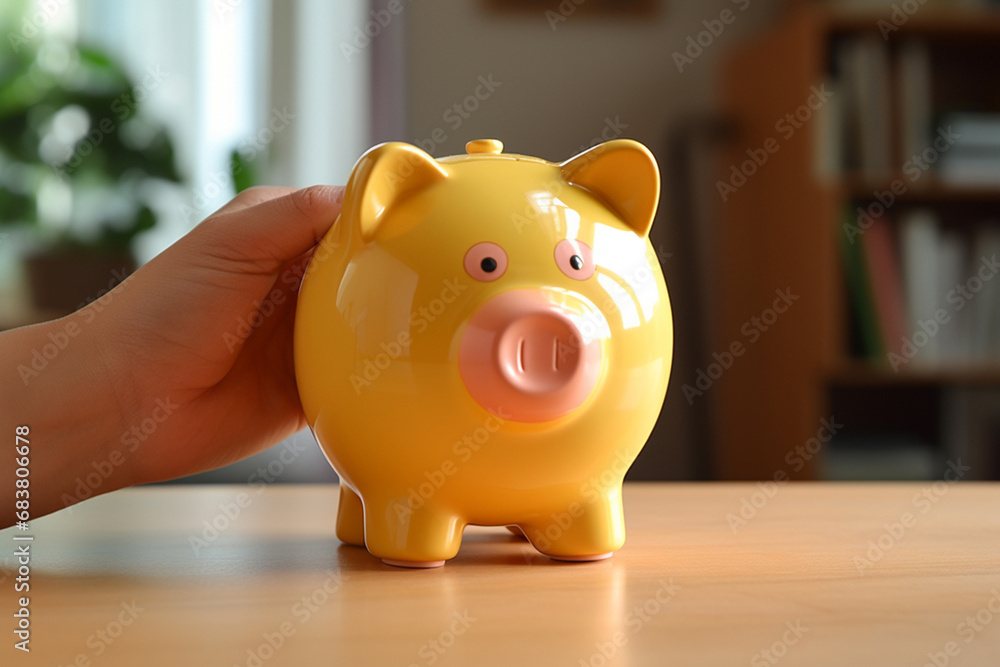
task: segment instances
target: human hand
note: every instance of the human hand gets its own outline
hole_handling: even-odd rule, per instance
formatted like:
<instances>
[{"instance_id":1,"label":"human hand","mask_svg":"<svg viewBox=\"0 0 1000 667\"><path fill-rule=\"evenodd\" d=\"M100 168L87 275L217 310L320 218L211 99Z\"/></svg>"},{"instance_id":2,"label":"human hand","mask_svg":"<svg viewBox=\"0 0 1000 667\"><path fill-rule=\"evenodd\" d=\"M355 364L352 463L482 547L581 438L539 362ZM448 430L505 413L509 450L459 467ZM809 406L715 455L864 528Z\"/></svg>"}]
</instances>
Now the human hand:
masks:
<instances>
[{"instance_id":1,"label":"human hand","mask_svg":"<svg viewBox=\"0 0 1000 667\"><path fill-rule=\"evenodd\" d=\"M292 335L297 292L303 271L316 246L339 215L344 188L321 186L303 189L265 187L246 190L98 301L59 321L3 333L2 373L9 373L66 320L76 321L83 333L25 390L4 378L4 398L13 403L10 417L32 426L32 431L47 447L35 448L31 475L42 477L44 499L33 494L33 515L64 507L78 477L84 478L117 449L115 472L94 492L102 493L129 485L164 480L213 469L249 456L306 427L294 379ZM2 474L13 489L13 470Z\"/></svg>"}]
</instances>

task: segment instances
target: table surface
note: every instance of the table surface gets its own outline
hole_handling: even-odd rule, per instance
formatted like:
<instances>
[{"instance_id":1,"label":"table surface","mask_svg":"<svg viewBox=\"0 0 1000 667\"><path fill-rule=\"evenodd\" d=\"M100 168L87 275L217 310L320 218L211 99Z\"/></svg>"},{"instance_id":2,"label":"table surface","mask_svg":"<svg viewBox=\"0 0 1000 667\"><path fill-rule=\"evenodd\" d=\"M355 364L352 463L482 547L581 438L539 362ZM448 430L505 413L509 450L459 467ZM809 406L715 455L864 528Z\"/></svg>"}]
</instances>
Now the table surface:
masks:
<instances>
[{"instance_id":1,"label":"table surface","mask_svg":"<svg viewBox=\"0 0 1000 667\"><path fill-rule=\"evenodd\" d=\"M153 487L117 492L31 523L31 552L31 655L15 651L11 632L5 629L0 664L171 666L376 665L880 665L998 665L1000 655L1000 484L629 484L625 490L627 542L611 560L578 564L550 561L502 529L468 528L459 555L439 570L406 570L385 566L362 549L339 544L333 533L337 496L336 486L206 487ZM6 627L14 609L14 530L2 530ZM214 536L205 522L223 527Z\"/></svg>"}]
</instances>

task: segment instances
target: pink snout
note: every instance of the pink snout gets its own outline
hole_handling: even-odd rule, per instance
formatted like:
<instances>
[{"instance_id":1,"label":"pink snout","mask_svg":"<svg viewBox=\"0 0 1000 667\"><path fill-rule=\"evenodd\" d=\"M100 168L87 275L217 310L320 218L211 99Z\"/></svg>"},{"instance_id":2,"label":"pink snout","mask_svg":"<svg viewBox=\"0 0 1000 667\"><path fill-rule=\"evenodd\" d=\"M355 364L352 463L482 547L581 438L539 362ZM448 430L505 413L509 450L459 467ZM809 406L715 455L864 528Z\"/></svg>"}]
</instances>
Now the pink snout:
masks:
<instances>
[{"instance_id":1,"label":"pink snout","mask_svg":"<svg viewBox=\"0 0 1000 667\"><path fill-rule=\"evenodd\" d=\"M460 343L459 368L462 379L471 396L484 408L504 418L522 422L540 422L552 420L570 413L584 402L596 385L601 367L601 341L595 337L587 338L581 330L581 316L556 303L558 296L539 289L517 289L501 293L484 304L472 317Z\"/></svg>"}]
</instances>

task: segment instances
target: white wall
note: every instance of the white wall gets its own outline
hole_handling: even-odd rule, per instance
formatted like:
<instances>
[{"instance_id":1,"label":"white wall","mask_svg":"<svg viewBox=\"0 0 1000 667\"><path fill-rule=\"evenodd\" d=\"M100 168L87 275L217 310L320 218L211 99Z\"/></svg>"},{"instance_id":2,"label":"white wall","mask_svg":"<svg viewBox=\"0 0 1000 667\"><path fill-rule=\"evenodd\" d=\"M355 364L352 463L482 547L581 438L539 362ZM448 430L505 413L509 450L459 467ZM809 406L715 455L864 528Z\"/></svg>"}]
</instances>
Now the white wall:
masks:
<instances>
[{"instance_id":1,"label":"white wall","mask_svg":"<svg viewBox=\"0 0 1000 667\"><path fill-rule=\"evenodd\" d=\"M276 135L272 148L272 166L269 183L302 186L326 183L345 183L356 160L369 146L370 123L369 88L370 72L367 54L346 58L340 44L350 42L355 28L364 25L366 18L366 0L273 0L271 12L272 53L270 62L271 110L287 110L295 116L287 131Z\"/></svg>"},{"instance_id":2,"label":"white wall","mask_svg":"<svg viewBox=\"0 0 1000 667\"><path fill-rule=\"evenodd\" d=\"M601 132L607 117L629 124L626 134L656 148L663 145L668 124L689 112L715 108L720 59L739 38L772 21L780 0L678 0L663 3L656 17L612 19L600 16L572 14L552 28L544 10L560 6L556 0L538 3L538 11L503 13L485 11L483 1L437 0L410 4L406 10L409 45L409 130L412 138L426 138L435 127L449 127L441 116L450 106L472 93L478 76L492 74L503 86L472 115L438 148L437 155L462 152L465 140L498 135L511 149L560 160ZM681 74L670 55L684 48L686 38L706 29L701 21L718 18L724 8L733 11L734 20L705 52Z\"/></svg>"}]
</instances>

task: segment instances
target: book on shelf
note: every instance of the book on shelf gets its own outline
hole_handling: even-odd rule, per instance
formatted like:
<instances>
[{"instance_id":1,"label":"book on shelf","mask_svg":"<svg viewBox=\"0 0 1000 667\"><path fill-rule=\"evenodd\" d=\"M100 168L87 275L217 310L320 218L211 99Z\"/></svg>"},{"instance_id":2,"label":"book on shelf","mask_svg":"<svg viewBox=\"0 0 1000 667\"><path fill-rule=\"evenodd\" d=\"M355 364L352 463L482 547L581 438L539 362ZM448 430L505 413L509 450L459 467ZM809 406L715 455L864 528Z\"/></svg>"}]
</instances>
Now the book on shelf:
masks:
<instances>
[{"instance_id":1,"label":"book on shelf","mask_svg":"<svg viewBox=\"0 0 1000 667\"><path fill-rule=\"evenodd\" d=\"M857 325L863 355L873 359L883 357L885 353L884 340L877 321L878 314L871 284L871 278L865 250L865 234L852 235L842 234L842 252L853 320ZM844 229L855 224L854 212L849 208L844 211Z\"/></svg>"},{"instance_id":2,"label":"book on shelf","mask_svg":"<svg viewBox=\"0 0 1000 667\"><path fill-rule=\"evenodd\" d=\"M937 169L938 176L942 182L950 185L982 187L1000 186L1000 113L952 113L942 116L940 124L950 130L950 134L956 137L953 144L942 154Z\"/></svg>"},{"instance_id":3,"label":"book on shelf","mask_svg":"<svg viewBox=\"0 0 1000 667\"><path fill-rule=\"evenodd\" d=\"M860 345L859 353L865 358L889 363L897 370L901 364L924 367L935 364L970 365L984 361L1000 363L1000 279L997 262L1000 257L1000 223L984 222L971 233L950 228L944 230L934 211L911 208L892 220L888 214L870 218L862 233L843 237L843 258L852 318ZM848 208L845 212L846 224L854 224L853 214Z\"/></svg>"},{"instance_id":4,"label":"book on shelf","mask_svg":"<svg viewBox=\"0 0 1000 667\"><path fill-rule=\"evenodd\" d=\"M902 353L903 341L908 335L902 280L899 258L890 221L884 215L873 218L870 226L863 236L863 245L875 310L875 317L885 353Z\"/></svg>"},{"instance_id":5,"label":"book on shelf","mask_svg":"<svg viewBox=\"0 0 1000 667\"><path fill-rule=\"evenodd\" d=\"M980 302L975 304L970 319L972 353L975 358L989 358L1000 359L1000 274L984 281L981 291L975 298ZM976 230L973 245L972 261L984 266L984 274L989 275L989 264L1000 259L1000 220L984 223Z\"/></svg>"},{"instance_id":6,"label":"book on shelf","mask_svg":"<svg viewBox=\"0 0 1000 667\"><path fill-rule=\"evenodd\" d=\"M890 57L888 46L876 33L841 39L834 52L835 77L832 83L842 98L835 110L844 116L837 125L842 129L839 133L845 138L841 169L859 173L866 178L877 181L886 178L892 172L891 89Z\"/></svg>"},{"instance_id":7,"label":"book on shelf","mask_svg":"<svg viewBox=\"0 0 1000 667\"><path fill-rule=\"evenodd\" d=\"M821 181L832 182L841 176L844 162L844 147L847 131L843 124L842 93L839 83L827 78L820 85L820 89L829 91L829 98L816 112L815 118L814 147L814 165L817 176Z\"/></svg>"},{"instance_id":8,"label":"book on shelf","mask_svg":"<svg viewBox=\"0 0 1000 667\"><path fill-rule=\"evenodd\" d=\"M931 211L919 209L906 212L900 221L899 232L899 248L903 277L908 324L907 328L911 336L921 329L921 322L933 320L942 300L938 299L939 279L939 260L937 250L940 244L940 231L936 216ZM914 363L927 363L936 361L939 357L939 338L932 335L914 358Z\"/></svg>"},{"instance_id":9,"label":"book on shelf","mask_svg":"<svg viewBox=\"0 0 1000 667\"><path fill-rule=\"evenodd\" d=\"M932 143L933 128L932 124L931 65L930 49L923 39L909 39L902 43L898 52L896 61L897 105L899 112L899 121L901 154L899 158L899 165L904 164L914 156L919 155Z\"/></svg>"},{"instance_id":10,"label":"book on shelf","mask_svg":"<svg viewBox=\"0 0 1000 667\"><path fill-rule=\"evenodd\" d=\"M974 110L952 111L935 116L934 65L931 48L924 39L908 38L893 52L876 33L840 38L834 46L831 89L836 91L837 103L826 108L816 131L819 136L817 161L821 174L848 172L876 183L904 170L907 164L931 164L939 180L946 185L973 187L1000 186L1000 114ZM941 132L955 142L943 148L933 143ZM833 140L840 140L837 149L832 146ZM933 152L929 160L926 152L931 148Z\"/></svg>"},{"instance_id":11,"label":"book on shelf","mask_svg":"<svg viewBox=\"0 0 1000 667\"><path fill-rule=\"evenodd\" d=\"M957 112L942 116L941 122L943 126L949 127L956 136L954 147L962 150L996 152L1000 152L1000 114L994 113L979 113Z\"/></svg>"},{"instance_id":12,"label":"book on shelf","mask_svg":"<svg viewBox=\"0 0 1000 667\"><path fill-rule=\"evenodd\" d=\"M938 347L941 360L949 362L961 362L971 360L969 316L973 302L967 300L958 289L967 281L967 274L971 269L964 237L956 231L949 230L942 233L937 251L938 259L938 279L939 285L936 293L941 302L940 307L948 314L948 320L939 328L940 343Z\"/></svg>"},{"instance_id":13,"label":"book on shelf","mask_svg":"<svg viewBox=\"0 0 1000 667\"><path fill-rule=\"evenodd\" d=\"M937 170L938 177L943 184L960 187L989 187L1000 186L1000 151L995 155L983 155L954 153L950 152L944 155Z\"/></svg>"}]
</instances>

